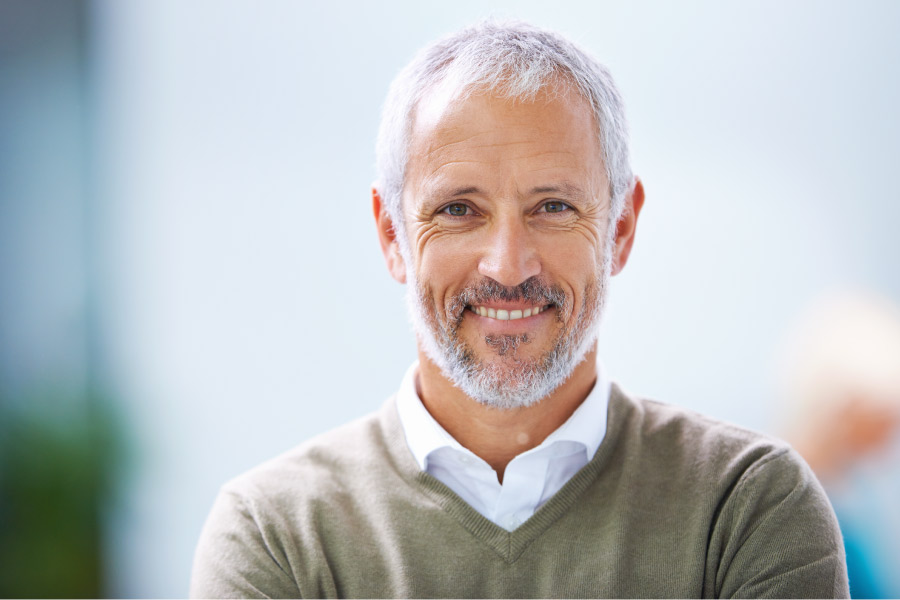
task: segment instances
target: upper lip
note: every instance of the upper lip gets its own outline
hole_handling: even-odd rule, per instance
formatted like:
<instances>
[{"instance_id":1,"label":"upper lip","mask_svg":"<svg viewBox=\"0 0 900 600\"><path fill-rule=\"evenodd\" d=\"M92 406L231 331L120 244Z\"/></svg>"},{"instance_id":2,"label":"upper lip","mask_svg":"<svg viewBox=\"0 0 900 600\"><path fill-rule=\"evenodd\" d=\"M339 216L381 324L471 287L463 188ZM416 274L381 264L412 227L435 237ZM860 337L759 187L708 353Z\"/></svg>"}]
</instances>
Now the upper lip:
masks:
<instances>
[{"instance_id":1,"label":"upper lip","mask_svg":"<svg viewBox=\"0 0 900 600\"><path fill-rule=\"evenodd\" d=\"M505 310L509 311L514 310L520 310L540 308L548 306L548 303L539 303L539 304L523 302L497 301L490 301L492 302L477 303L473 303L468 306L473 307L483 307L498 310Z\"/></svg>"}]
</instances>

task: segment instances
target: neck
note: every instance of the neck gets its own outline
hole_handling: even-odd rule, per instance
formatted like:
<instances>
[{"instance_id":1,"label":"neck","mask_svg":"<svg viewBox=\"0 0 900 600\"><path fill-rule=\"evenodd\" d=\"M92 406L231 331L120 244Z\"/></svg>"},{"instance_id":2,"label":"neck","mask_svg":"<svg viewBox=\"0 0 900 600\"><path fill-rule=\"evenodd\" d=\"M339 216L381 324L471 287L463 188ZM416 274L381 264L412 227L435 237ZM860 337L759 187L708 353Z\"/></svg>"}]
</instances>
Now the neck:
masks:
<instances>
[{"instance_id":1,"label":"neck","mask_svg":"<svg viewBox=\"0 0 900 600\"><path fill-rule=\"evenodd\" d=\"M567 420L589 394L597 379L596 346L587 353L564 383L552 393L532 406L512 409L500 409L484 405L469 397L444 377L439 368L420 349L417 391L424 406L438 423L463 446L487 462L497 473L501 484L506 466L515 456L537 446Z\"/></svg>"}]
</instances>

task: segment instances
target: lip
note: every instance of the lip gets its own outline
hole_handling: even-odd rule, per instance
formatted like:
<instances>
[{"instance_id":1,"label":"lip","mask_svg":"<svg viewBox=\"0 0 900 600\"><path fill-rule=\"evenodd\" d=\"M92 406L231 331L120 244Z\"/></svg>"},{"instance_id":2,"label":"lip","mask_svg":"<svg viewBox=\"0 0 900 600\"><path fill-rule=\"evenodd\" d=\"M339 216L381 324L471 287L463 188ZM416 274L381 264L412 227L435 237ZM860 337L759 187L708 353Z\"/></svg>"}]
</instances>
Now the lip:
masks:
<instances>
[{"instance_id":1,"label":"lip","mask_svg":"<svg viewBox=\"0 0 900 600\"><path fill-rule=\"evenodd\" d=\"M504 334L511 334L527 332L549 320L555 319L554 313L556 307L552 304L542 306L538 314L511 320L504 320L482 316L474 311L472 306L466 307L466 314L478 328L487 333ZM515 308L498 309L500 310L513 310L534 309L534 305L528 305L504 303L508 306L515 306ZM503 306L503 303L480 305L492 308Z\"/></svg>"},{"instance_id":2,"label":"lip","mask_svg":"<svg viewBox=\"0 0 900 600\"><path fill-rule=\"evenodd\" d=\"M509 310L519 310L532 309L540 307L549 307L551 304L536 304L532 302L514 301L489 301L491 302L480 303L475 305L471 305L468 307L477 306L484 306L489 308Z\"/></svg>"}]
</instances>

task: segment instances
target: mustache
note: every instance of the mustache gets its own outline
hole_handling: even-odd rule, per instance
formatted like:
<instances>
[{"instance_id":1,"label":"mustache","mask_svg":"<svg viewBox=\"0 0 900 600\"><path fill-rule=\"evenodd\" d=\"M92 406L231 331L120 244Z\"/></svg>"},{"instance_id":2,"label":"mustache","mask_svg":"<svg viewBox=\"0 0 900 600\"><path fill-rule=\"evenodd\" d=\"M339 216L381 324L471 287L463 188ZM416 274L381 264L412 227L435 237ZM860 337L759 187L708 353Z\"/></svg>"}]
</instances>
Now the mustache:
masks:
<instances>
[{"instance_id":1,"label":"mustache","mask_svg":"<svg viewBox=\"0 0 900 600\"><path fill-rule=\"evenodd\" d=\"M529 302L536 305L553 304L559 308L561 313L566 313L569 302L564 290L560 286L549 284L536 276L530 278L516 286L505 286L490 278L483 279L461 290L451 301L448 312L456 319L461 320L463 312L467 306L483 304L493 301L516 301Z\"/></svg>"}]
</instances>

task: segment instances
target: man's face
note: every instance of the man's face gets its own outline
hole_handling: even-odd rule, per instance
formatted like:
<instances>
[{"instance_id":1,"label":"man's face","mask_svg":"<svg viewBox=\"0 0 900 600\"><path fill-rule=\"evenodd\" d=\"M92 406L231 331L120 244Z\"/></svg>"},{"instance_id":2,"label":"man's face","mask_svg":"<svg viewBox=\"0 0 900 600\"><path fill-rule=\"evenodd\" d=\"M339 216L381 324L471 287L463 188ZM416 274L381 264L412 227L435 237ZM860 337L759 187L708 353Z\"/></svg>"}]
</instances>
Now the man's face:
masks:
<instances>
[{"instance_id":1,"label":"man's face","mask_svg":"<svg viewBox=\"0 0 900 600\"><path fill-rule=\"evenodd\" d=\"M402 207L409 246L406 253L410 307L421 345L446 376L471 397L486 404L506 408L531 405L561 385L594 343L610 268L609 188L593 117L586 102L576 93L550 97L541 93L533 103L480 95L452 103L436 94L425 97L415 113Z\"/></svg>"}]
</instances>

